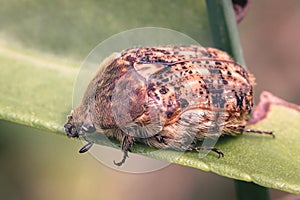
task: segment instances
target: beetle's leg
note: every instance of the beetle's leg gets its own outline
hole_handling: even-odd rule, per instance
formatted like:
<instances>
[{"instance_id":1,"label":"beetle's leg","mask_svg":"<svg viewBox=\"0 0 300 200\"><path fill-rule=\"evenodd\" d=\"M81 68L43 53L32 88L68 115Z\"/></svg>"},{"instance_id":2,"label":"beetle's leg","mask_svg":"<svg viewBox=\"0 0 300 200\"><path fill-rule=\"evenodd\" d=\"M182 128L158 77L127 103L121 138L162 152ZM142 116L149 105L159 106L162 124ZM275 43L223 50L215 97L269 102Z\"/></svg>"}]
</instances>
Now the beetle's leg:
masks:
<instances>
[{"instance_id":1,"label":"beetle's leg","mask_svg":"<svg viewBox=\"0 0 300 200\"><path fill-rule=\"evenodd\" d=\"M84 132L88 133L92 133L96 131L96 129L94 125L93 124L85 123L84 123L81 128L82 128Z\"/></svg>"},{"instance_id":2,"label":"beetle's leg","mask_svg":"<svg viewBox=\"0 0 300 200\"><path fill-rule=\"evenodd\" d=\"M244 132L255 133L259 134L263 134L272 135L273 138L275 138L275 134L271 131L265 131L257 130L249 129L245 129Z\"/></svg>"},{"instance_id":3,"label":"beetle's leg","mask_svg":"<svg viewBox=\"0 0 300 200\"><path fill-rule=\"evenodd\" d=\"M191 146L187 149L190 151L196 151L198 152L202 150L210 150L218 154L218 158L223 157L224 157L224 155L221 150L218 149L214 147L206 147L200 146L202 147L196 146Z\"/></svg>"},{"instance_id":4,"label":"beetle's leg","mask_svg":"<svg viewBox=\"0 0 300 200\"><path fill-rule=\"evenodd\" d=\"M82 147L79 151L79 153L83 153L87 152L93 145L95 143L84 135L82 135L83 139L88 142L87 144Z\"/></svg>"},{"instance_id":5,"label":"beetle's leg","mask_svg":"<svg viewBox=\"0 0 300 200\"><path fill-rule=\"evenodd\" d=\"M134 142L134 137L130 136L126 134L125 134L122 139L122 143L121 146L123 153L124 151L123 158L120 162L116 162L115 160L113 161L115 165L120 166L124 163L125 163L125 161L128 156L128 152L131 151L131 147L133 146Z\"/></svg>"},{"instance_id":6,"label":"beetle's leg","mask_svg":"<svg viewBox=\"0 0 300 200\"><path fill-rule=\"evenodd\" d=\"M83 139L88 142L87 144L82 147L79 151L80 153L84 153L86 152L93 146L94 142L85 136L86 133L92 133L96 131L96 129L93 124L90 124L86 123L81 126L81 130L79 131L78 136L82 136Z\"/></svg>"},{"instance_id":7,"label":"beetle's leg","mask_svg":"<svg viewBox=\"0 0 300 200\"><path fill-rule=\"evenodd\" d=\"M121 166L124 162L125 164L125 161L128 156L128 150L124 150L123 159L121 161L117 162L114 160L113 161L114 164L118 166Z\"/></svg>"},{"instance_id":8,"label":"beetle's leg","mask_svg":"<svg viewBox=\"0 0 300 200\"><path fill-rule=\"evenodd\" d=\"M154 135L154 136L156 140L160 143L162 143L166 144L165 137L161 135L157 134Z\"/></svg>"}]
</instances>

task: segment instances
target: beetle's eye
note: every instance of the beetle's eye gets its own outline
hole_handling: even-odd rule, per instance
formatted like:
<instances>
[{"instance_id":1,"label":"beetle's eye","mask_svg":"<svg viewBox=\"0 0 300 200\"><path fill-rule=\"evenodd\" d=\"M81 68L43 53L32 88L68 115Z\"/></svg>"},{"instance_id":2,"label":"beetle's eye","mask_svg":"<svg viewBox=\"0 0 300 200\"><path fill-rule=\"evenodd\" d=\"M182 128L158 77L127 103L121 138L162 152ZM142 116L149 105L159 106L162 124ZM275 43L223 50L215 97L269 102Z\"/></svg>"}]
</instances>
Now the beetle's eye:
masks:
<instances>
[{"instance_id":1,"label":"beetle's eye","mask_svg":"<svg viewBox=\"0 0 300 200\"><path fill-rule=\"evenodd\" d=\"M67 123L66 125L65 123L64 129L65 127L65 132L66 132L68 137L78 137L78 134L75 127L73 127L75 126L69 123Z\"/></svg>"},{"instance_id":2,"label":"beetle's eye","mask_svg":"<svg viewBox=\"0 0 300 200\"><path fill-rule=\"evenodd\" d=\"M70 133L70 129L72 126L72 125L68 123L64 125L65 131L66 133Z\"/></svg>"},{"instance_id":3,"label":"beetle's eye","mask_svg":"<svg viewBox=\"0 0 300 200\"><path fill-rule=\"evenodd\" d=\"M93 124L83 124L82 127L83 130L88 133L92 133L96 131L96 129Z\"/></svg>"}]
</instances>

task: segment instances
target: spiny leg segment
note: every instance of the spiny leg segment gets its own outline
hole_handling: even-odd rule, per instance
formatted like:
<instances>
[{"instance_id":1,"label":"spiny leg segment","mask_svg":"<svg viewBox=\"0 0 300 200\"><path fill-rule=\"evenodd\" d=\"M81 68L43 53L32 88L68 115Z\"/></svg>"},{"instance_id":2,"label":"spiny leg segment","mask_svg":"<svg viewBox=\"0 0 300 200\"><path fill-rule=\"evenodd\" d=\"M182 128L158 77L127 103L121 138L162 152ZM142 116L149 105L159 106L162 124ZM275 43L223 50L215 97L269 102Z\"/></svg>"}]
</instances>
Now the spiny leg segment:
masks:
<instances>
[{"instance_id":1,"label":"spiny leg segment","mask_svg":"<svg viewBox=\"0 0 300 200\"><path fill-rule=\"evenodd\" d=\"M265 131L250 129L245 129L244 132L252 133L263 134L270 135L274 138L275 138L275 134L271 131Z\"/></svg>"},{"instance_id":2,"label":"spiny leg segment","mask_svg":"<svg viewBox=\"0 0 300 200\"><path fill-rule=\"evenodd\" d=\"M128 156L128 152L132 151L131 150L132 145L133 147L134 142L134 138L131 136L125 134L122 139L122 141L121 148L124 153L123 155L123 159L121 161L117 162L115 160L113 161L115 165L120 166L125 163L126 159Z\"/></svg>"},{"instance_id":3,"label":"spiny leg segment","mask_svg":"<svg viewBox=\"0 0 300 200\"><path fill-rule=\"evenodd\" d=\"M210 150L218 154L218 158L223 157L224 157L224 155L222 151L214 147L206 147L200 146L202 147L196 146L191 146L187 149L190 151L195 151L200 152L202 150Z\"/></svg>"}]
</instances>

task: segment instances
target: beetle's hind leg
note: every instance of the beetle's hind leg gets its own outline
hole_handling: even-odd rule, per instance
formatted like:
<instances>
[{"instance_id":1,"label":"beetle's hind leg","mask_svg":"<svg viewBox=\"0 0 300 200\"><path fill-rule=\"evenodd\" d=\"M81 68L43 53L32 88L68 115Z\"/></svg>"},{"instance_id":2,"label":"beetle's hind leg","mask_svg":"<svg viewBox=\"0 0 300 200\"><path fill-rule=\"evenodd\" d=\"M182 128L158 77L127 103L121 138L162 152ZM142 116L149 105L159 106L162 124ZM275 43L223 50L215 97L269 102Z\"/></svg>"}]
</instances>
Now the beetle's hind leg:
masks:
<instances>
[{"instance_id":1,"label":"beetle's hind leg","mask_svg":"<svg viewBox=\"0 0 300 200\"><path fill-rule=\"evenodd\" d=\"M271 135L274 139L275 138L275 134L271 131L265 131L250 129L245 129L244 132L254 133L261 134Z\"/></svg>"},{"instance_id":2,"label":"beetle's hind leg","mask_svg":"<svg viewBox=\"0 0 300 200\"><path fill-rule=\"evenodd\" d=\"M122 141L121 148L124 153L123 155L123 159L119 162L113 161L115 165L120 166L125 163L126 159L128 156L128 152L132 151L131 150L132 145L133 147L134 141L134 137L130 136L125 134L122 139Z\"/></svg>"},{"instance_id":3,"label":"beetle's hind leg","mask_svg":"<svg viewBox=\"0 0 300 200\"><path fill-rule=\"evenodd\" d=\"M200 152L202 150L209 150L214 152L218 154L218 158L223 157L224 157L224 153L220 150L214 147L207 147L199 146L201 147L197 146L190 146L188 149L188 151L195 151Z\"/></svg>"}]
</instances>

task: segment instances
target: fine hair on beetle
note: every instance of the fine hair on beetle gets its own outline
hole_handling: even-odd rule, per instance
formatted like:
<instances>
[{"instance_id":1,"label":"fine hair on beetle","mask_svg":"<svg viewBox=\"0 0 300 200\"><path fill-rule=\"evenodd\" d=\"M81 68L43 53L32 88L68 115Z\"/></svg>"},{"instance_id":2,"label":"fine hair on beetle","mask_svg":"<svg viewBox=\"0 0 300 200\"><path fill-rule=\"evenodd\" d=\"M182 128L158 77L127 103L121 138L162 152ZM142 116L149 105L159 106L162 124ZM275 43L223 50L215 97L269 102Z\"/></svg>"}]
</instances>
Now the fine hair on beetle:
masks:
<instances>
[{"instance_id":1,"label":"fine hair on beetle","mask_svg":"<svg viewBox=\"0 0 300 200\"><path fill-rule=\"evenodd\" d=\"M213 48L206 48L194 45L176 46L167 46L139 47L125 50L120 53L115 53L103 61L98 71L87 87L81 103L72 113L64 127L68 137L81 137L88 142L84 147L80 149L80 153L86 152L92 147L94 142L88 137L90 133L99 132L110 138L114 138L120 141L122 151L124 152L122 160L114 163L120 167L125 161L134 144L139 143L160 149L169 149L177 151L197 151L201 153L200 157L206 156L209 151L215 152L219 158L224 156L222 151L214 147L219 137L225 135L235 136L247 132L274 135L268 131L246 129L253 105L253 95L254 77L242 67L233 61L227 53Z\"/></svg>"}]
</instances>

